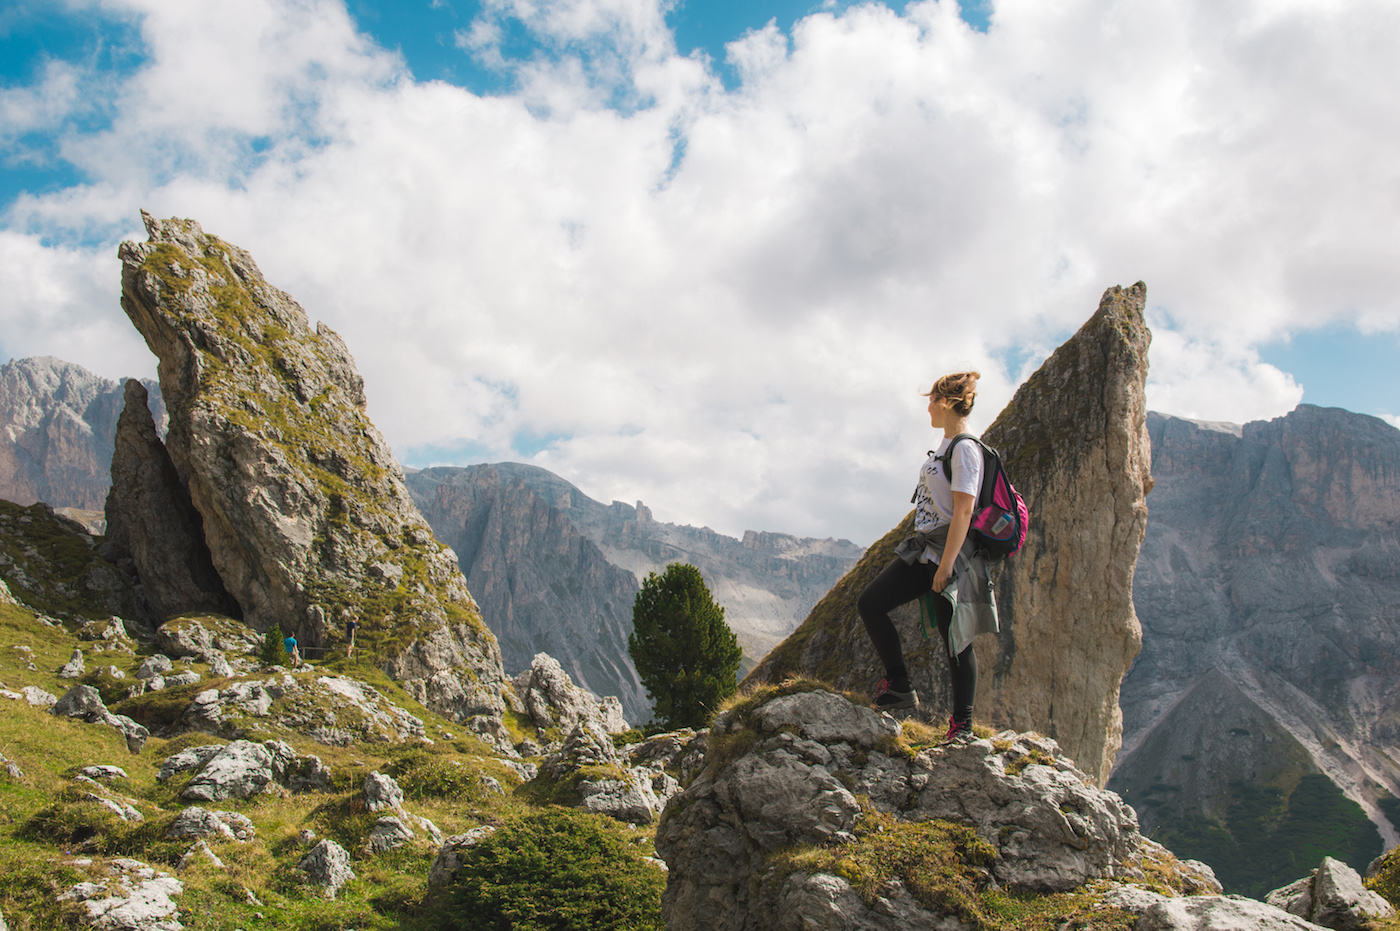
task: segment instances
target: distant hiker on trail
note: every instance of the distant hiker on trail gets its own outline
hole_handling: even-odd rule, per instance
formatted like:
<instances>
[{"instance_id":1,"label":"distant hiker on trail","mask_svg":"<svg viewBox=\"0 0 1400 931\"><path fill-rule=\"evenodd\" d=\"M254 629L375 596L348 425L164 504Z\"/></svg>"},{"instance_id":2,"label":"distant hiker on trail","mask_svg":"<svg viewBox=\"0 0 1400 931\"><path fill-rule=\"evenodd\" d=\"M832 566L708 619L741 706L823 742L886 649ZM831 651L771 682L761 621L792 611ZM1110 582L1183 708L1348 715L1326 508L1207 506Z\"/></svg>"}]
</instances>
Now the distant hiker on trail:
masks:
<instances>
[{"instance_id":1,"label":"distant hiker on trail","mask_svg":"<svg viewBox=\"0 0 1400 931\"><path fill-rule=\"evenodd\" d=\"M299 654L297 641L294 635L289 634L285 637L283 642L291 664L293 668L299 667L301 662Z\"/></svg>"},{"instance_id":2,"label":"distant hiker on trail","mask_svg":"<svg viewBox=\"0 0 1400 931\"><path fill-rule=\"evenodd\" d=\"M945 742L971 739L971 720L977 684L977 663L971 640L979 633L998 631L985 560L975 553L968 531L983 479L984 457L980 441L967 432L967 418L972 412L979 372L966 372L942 376L928 393L930 426L943 432L943 441L922 466L913 500L915 507L914 533L895 547L896 558L860 594L857 606L869 636L886 670L872 701L881 711L917 707L918 699L908 675L899 634L888 613L896 607L922 598L921 610L934 616L949 657L954 708Z\"/></svg>"},{"instance_id":3,"label":"distant hiker on trail","mask_svg":"<svg viewBox=\"0 0 1400 931\"><path fill-rule=\"evenodd\" d=\"M357 628L357 623L353 617L348 617L345 626L347 645L347 658L352 657L355 649L355 635Z\"/></svg>"}]
</instances>

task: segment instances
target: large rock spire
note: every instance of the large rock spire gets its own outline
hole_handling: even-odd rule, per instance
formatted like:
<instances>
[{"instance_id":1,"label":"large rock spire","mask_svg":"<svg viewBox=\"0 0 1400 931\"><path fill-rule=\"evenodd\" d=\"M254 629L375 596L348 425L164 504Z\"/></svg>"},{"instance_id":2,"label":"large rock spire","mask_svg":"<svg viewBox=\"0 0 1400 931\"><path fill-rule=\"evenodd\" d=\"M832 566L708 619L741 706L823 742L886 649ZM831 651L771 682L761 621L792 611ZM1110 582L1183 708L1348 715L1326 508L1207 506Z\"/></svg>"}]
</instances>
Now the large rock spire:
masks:
<instances>
[{"instance_id":1,"label":"large rock spire","mask_svg":"<svg viewBox=\"0 0 1400 931\"><path fill-rule=\"evenodd\" d=\"M1119 685L1141 646L1141 631L1132 602L1133 573L1147 518L1145 496L1152 486L1144 393L1150 335L1143 318L1145 284L1108 289L1096 313L1024 383L983 437L1003 454L1006 469L1030 508L1030 527L1024 550L1007 563L996 582L1002 634L977 641L980 679L974 719L1021 731L1036 731L1054 738L1084 772L1105 783L1122 738ZM801 627L750 674L750 681L776 682L795 674L815 675L844 688L867 691L883 673L855 609L858 593L893 558L892 547L912 528L912 514L872 548L813 611ZM916 606L894 614L927 717L947 715L945 662L937 635L923 640Z\"/></svg>"},{"instance_id":2,"label":"large rock spire","mask_svg":"<svg viewBox=\"0 0 1400 931\"><path fill-rule=\"evenodd\" d=\"M159 377L171 420L165 445L199 515L214 566L250 625L262 631L277 623L313 649L332 641L346 617L358 618L358 646L431 708L459 718L501 712L504 681L496 642L483 623L450 551L437 542L405 490L402 473L384 439L366 416L364 387L344 342L323 323L312 330L303 309L288 295L268 284L247 252L206 234L194 220L158 220L142 212L150 241L121 244L123 307L159 360Z\"/></svg>"}]
</instances>

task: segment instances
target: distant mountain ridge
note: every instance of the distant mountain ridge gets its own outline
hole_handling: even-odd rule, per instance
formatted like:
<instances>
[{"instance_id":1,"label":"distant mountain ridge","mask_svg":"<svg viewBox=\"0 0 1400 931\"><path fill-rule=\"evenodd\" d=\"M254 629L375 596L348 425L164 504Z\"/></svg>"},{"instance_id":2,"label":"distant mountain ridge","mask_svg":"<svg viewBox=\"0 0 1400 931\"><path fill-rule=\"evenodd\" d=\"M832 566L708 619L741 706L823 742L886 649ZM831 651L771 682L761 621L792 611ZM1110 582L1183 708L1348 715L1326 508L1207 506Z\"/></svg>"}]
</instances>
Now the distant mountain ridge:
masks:
<instances>
[{"instance_id":1,"label":"distant mountain ridge","mask_svg":"<svg viewBox=\"0 0 1400 931\"><path fill-rule=\"evenodd\" d=\"M25 506L42 500L52 506L102 511L110 481L110 468L116 424L124 404L123 383L102 378L77 365L52 357L14 359L0 366L0 497ZM157 382L144 379L158 430L163 434L167 418Z\"/></svg>"},{"instance_id":2,"label":"distant mountain ridge","mask_svg":"<svg viewBox=\"0 0 1400 931\"><path fill-rule=\"evenodd\" d=\"M780 533L747 532L742 540L710 530L655 521L645 505L602 504L547 470L515 462L488 465L431 468L407 474L409 491L439 538L455 549L471 589L499 640L506 670L527 669L534 652L547 651L578 681L599 694L617 694L629 720L640 723L650 718L650 707L627 650L632 604L642 579L675 561L687 562L699 568L750 658L758 658L785 636L864 551L845 540L800 538Z\"/></svg>"},{"instance_id":3,"label":"distant mountain ridge","mask_svg":"<svg viewBox=\"0 0 1400 931\"><path fill-rule=\"evenodd\" d=\"M627 651L632 603L641 580L677 560L699 567L753 662L785 636L863 551L850 541L805 539L780 533L746 532L742 541L711 530L657 522L645 506L597 502L560 477L538 467L505 462L497 465L430 469L407 474L409 492L439 538L456 551L469 588L500 644L506 669L513 673L528 669L535 653L546 652L558 659L573 680L600 695L617 695L630 722L649 721L650 706ZM80 508L100 516L110 484L114 434L123 403L123 383L103 379L72 363L46 357L15 360L0 367L0 497L25 505L41 500L56 508ZM157 382L144 380L158 431L164 435L167 418Z\"/></svg>"},{"instance_id":4,"label":"distant mountain ridge","mask_svg":"<svg viewBox=\"0 0 1400 931\"><path fill-rule=\"evenodd\" d=\"M1212 859L1182 839L1229 845L1226 834L1258 828L1229 825L1246 807L1258 806L1267 822L1299 807L1289 805L1297 786L1327 788L1308 778L1321 773L1360 806L1376 831L1369 836L1377 852L1400 841L1400 432L1382 420L1337 409L1302 405L1287 416L1243 425L1199 422L1149 413L1155 487L1148 498L1149 523L1134 579L1135 608L1144 628L1143 649L1123 684L1124 743L1110 785L1138 809L1145 828L1160 828L1162 838L1183 856ZM1342 843L1354 845L1372 829L1357 811ZM1334 830L1342 815L1314 829Z\"/></svg>"}]
</instances>

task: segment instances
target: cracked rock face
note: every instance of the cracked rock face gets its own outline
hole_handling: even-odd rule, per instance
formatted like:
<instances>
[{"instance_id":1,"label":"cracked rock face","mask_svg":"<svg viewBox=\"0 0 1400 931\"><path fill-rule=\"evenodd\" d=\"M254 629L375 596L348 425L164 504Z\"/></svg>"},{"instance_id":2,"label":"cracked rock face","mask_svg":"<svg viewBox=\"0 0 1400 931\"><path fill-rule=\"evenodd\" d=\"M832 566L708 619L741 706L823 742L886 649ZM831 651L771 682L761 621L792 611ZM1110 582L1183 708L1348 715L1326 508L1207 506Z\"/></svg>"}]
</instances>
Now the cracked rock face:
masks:
<instances>
[{"instance_id":1,"label":"cracked rock face","mask_svg":"<svg viewBox=\"0 0 1400 931\"><path fill-rule=\"evenodd\" d=\"M123 308L159 359L160 383L171 421L164 446L200 520L213 565L249 625L263 631L277 623L309 650L337 643L346 617L358 620L357 646L427 706L457 720L502 713L504 679L497 642L484 625L451 552L437 542L410 498L391 450L366 415L363 382L342 339L322 324L313 329L300 305L265 281L249 253L204 233L195 221L144 216L149 242L121 244Z\"/></svg>"},{"instance_id":2,"label":"cracked rock face","mask_svg":"<svg viewBox=\"0 0 1400 931\"><path fill-rule=\"evenodd\" d=\"M1146 496L1152 485L1144 392L1150 335L1143 318L1146 287L1140 283L1129 288L1109 288L1095 314L1030 377L982 437L1002 454L1005 469L1029 508L1030 520L1025 547L994 576L1001 632L975 641L981 674L974 720L1003 728L1049 735L1100 786L1107 779L1122 738L1120 685L1143 641L1132 599L1134 570L1147 519ZM814 609L800 628L765 658L745 681L775 684L794 676L812 677L855 692L870 692L885 673L869 642L855 604L861 591L893 558L893 546L912 531L913 513L875 545ZM920 717L939 722L951 712L945 659L938 644L924 645L917 606L911 603L891 614L904 643L912 680L921 698Z\"/></svg>"},{"instance_id":3,"label":"cracked rock face","mask_svg":"<svg viewBox=\"0 0 1400 931\"><path fill-rule=\"evenodd\" d=\"M784 876L771 869L770 855L799 845L851 845L863 813L859 795L881 812L910 823L941 819L969 825L998 852L990 876L1007 890L1043 893L1070 890L1091 879L1140 878L1144 846L1132 809L1112 793L1099 788L1046 738L1009 732L963 745L935 748L911 755L896 748L899 725L893 718L828 692L812 691L775 698L741 714L721 713L710 733L710 749L726 744L748 747L727 762L715 761L666 806L655 843L671 874L662 904L669 931L709 929L957 927L896 892L867 907L840 878L795 873ZM793 924L799 912L816 923Z\"/></svg>"}]
</instances>

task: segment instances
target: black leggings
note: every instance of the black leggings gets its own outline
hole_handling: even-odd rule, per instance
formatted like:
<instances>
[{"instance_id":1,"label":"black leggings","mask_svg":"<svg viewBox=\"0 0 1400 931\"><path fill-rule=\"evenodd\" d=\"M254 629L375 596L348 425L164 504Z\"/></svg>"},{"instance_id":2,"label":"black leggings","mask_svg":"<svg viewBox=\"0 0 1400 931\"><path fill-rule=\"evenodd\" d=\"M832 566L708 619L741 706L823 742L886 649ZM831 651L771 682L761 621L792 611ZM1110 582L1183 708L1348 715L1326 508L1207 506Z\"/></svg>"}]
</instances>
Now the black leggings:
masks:
<instances>
[{"instance_id":1,"label":"black leggings","mask_svg":"<svg viewBox=\"0 0 1400 931\"><path fill-rule=\"evenodd\" d=\"M914 600L931 590L936 564L917 562L910 566L897 557L861 593L858 600L858 609L869 636L886 670L886 676L893 687L900 691L909 690L909 679L898 631L889 616L890 610ZM953 718L960 723L970 725L977 684L977 666L974 648L969 644L950 664L953 698ZM944 642L945 654L949 652L949 640L953 609L946 599L939 597L934 602L938 630Z\"/></svg>"}]
</instances>

